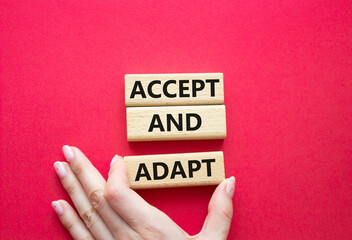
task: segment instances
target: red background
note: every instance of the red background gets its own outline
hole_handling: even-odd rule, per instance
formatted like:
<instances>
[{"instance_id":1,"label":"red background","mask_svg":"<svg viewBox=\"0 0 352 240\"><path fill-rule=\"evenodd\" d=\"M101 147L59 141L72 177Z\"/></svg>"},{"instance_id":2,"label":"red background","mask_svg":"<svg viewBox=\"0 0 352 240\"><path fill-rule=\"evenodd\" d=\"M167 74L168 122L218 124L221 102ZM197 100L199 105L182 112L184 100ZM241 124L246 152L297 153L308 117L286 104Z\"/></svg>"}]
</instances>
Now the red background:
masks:
<instances>
[{"instance_id":1,"label":"red background","mask_svg":"<svg viewBox=\"0 0 352 240\"><path fill-rule=\"evenodd\" d=\"M0 204L0 239L67 239L68 235L50 205L51 201L62 198L68 199L52 166L54 161L64 161L61 151L62 145L67 144L81 148L105 177L114 153L125 155L171 153L224 150L226 176L236 175L237 182L234 203L234 216L229 239L352 239L352 1L184 1L124 1L0 1L0 84L1 89ZM184 72L224 72L228 135L224 141L196 141L128 143L126 139L126 117L124 102L124 73L179 73ZM191 235L198 232L206 215L208 202L215 187L186 188L138 191L147 201L164 211Z\"/></svg>"}]
</instances>

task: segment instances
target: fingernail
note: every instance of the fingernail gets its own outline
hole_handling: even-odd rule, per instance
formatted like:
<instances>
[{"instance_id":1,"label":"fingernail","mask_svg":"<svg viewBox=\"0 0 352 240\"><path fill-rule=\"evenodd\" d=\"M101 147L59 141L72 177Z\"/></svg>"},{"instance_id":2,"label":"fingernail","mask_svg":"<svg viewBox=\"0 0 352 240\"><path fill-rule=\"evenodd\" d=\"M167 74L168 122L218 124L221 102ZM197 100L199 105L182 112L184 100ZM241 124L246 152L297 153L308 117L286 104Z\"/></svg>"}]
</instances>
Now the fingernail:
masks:
<instances>
[{"instance_id":1,"label":"fingernail","mask_svg":"<svg viewBox=\"0 0 352 240\"><path fill-rule=\"evenodd\" d=\"M54 165L54 167L58 176L61 178L59 179L63 179L66 175L66 170L64 166L61 162L55 162Z\"/></svg>"},{"instance_id":2,"label":"fingernail","mask_svg":"<svg viewBox=\"0 0 352 240\"><path fill-rule=\"evenodd\" d=\"M63 214L63 209L61 205L58 201L53 201L51 204L56 213L60 216Z\"/></svg>"},{"instance_id":3,"label":"fingernail","mask_svg":"<svg viewBox=\"0 0 352 240\"><path fill-rule=\"evenodd\" d=\"M68 145L64 145L62 148L63 153L67 161L70 162L73 160L74 156L74 154L72 150Z\"/></svg>"},{"instance_id":4,"label":"fingernail","mask_svg":"<svg viewBox=\"0 0 352 240\"><path fill-rule=\"evenodd\" d=\"M233 176L231 177L227 180L226 192L230 198L232 198L234 194L235 188L235 179Z\"/></svg>"},{"instance_id":5,"label":"fingernail","mask_svg":"<svg viewBox=\"0 0 352 240\"><path fill-rule=\"evenodd\" d=\"M110 166L112 166L116 161L118 157L118 155L115 155L111 161Z\"/></svg>"}]
</instances>

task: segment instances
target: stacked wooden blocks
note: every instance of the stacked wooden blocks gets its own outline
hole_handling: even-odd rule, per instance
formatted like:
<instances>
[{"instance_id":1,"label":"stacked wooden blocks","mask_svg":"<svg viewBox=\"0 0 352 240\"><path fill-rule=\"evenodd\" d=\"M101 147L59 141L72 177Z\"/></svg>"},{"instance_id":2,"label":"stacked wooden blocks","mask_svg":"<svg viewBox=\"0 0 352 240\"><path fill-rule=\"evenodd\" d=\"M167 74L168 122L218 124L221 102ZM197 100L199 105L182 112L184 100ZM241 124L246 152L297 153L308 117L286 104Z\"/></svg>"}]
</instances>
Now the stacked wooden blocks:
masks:
<instances>
[{"instance_id":1,"label":"stacked wooden blocks","mask_svg":"<svg viewBox=\"0 0 352 240\"><path fill-rule=\"evenodd\" d=\"M127 141L150 141L183 140L224 139L226 135L226 115L224 103L223 73L194 73L190 74L125 74L125 102L127 109ZM222 152L206 152L200 153L171 154L142 156L130 156L125 158L131 188L152 188L217 184L224 179L224 161Z\"/></svg>"}]
</instances>

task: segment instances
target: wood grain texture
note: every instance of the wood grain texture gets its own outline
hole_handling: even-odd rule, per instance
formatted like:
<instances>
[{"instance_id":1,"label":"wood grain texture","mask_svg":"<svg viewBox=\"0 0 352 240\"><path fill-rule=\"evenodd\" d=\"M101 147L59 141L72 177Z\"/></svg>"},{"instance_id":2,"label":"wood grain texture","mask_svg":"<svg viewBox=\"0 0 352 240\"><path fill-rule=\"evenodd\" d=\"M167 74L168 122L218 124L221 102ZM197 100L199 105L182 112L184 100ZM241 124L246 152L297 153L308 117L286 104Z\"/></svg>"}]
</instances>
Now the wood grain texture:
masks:
<instances>
[{"instance_id":1,"label":"wood grain texture","mask_svg":"<svg viewBox=\"0 0 352 240\"><path fill-rule=\"evenodd\" d=\"M183 74L125 74L125 102L126 106L144 106L187 105L209 105L224 104L224 98L223 73L187 73ZM140 81L142 87L146 97L144 99L141 94L132 94L136 81ZM158 96L160 93L160 97L156 98L151 97L148 93L148 86L153 80L158 80L161 82L156 83L151 86L151 91ZM174 95L174 97L169 97L164 94L164 85L170 80L175 80L175 83L169 82L165 88L166 88L167 93ZM212 86L211 82L205 82L212 79L217 79L220 81L213 84L214 95L212 96L211 92ZM183 82L182 86L189 89L180 90L181 85L181 80L189 80L189 82ZM202 83L194 81L192 80L202 80ZM181 97L180 91L186 96ZM194 96L193 90L197 91ZM202 88L204 82L204 88ZM138 91L139 87L137 87Z\"/></svg>"},{"instance_id":2,"label":"wood grain texture","mask_svg":"<svg viewBox=\"0 0 352 240\"><path fill-rule=\"evenodd\" d=\"M150 155L136 156L126 156L124 160L127 168L129 183L132 189L155 188L177 187L188 186L216 185L225 179L224 166L224 161L223 152L218 151L216 152L205 152L193 153L171 154ZM146 168L150 177L150 181L146 176L142 176L136 182L137 177L141 172L145 175L145 170ZM181 164L184 174L176 174L172 180L171 178L172 174L176 169L179 173ZM165 167L160 166L160 163L164 163L167 167L169 173L165 174ZM159 176L166 175L163 179L155 180L154 175ZM141 163L145 165L145 169L141 167ZM153 164L157 166L157 162L159 165L153 169ZM175 168L176 161L178 166ZM208 175L210 171L211 176Z\"/></svg>"},{"instance_id":3,"label":"wood grain texture","mask_svg":"<svg viewBox=\"0 0 352 240\"><path fill-rule=\"evenodd\" d=\"M181 106L159 107L127 107L127 137L128 141L153 141L176 140L186 140L209 139L224 139L226 136L226 114L224 105L208 105L204 106ZM189 117L190 126L195 127L199 121L196 117L190 115L198 115L201 120L201 124L199 128L195 130L187 130L187 118ZM172 122L168 121L171 115L177 122L181 117L182 121L182 132ZM161 126L155 127L150 132L151 125L155 125L157 117L159 119L163 129L161 129Z\"/></svg>"}]
</instances>

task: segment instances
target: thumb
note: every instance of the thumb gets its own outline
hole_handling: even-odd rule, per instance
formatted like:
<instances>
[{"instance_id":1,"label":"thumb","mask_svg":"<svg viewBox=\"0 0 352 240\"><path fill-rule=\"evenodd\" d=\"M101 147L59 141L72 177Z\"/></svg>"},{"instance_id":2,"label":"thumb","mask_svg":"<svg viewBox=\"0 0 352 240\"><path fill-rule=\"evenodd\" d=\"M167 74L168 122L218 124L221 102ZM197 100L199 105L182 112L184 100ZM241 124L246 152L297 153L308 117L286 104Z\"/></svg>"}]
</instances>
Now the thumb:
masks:
<instances>
[{"instance_id":1,"label":"thumb","mask_svg":"<svg viewBox=\"0 0 352 240\"><path fill-rule=\"evenodd\" d=\"M233 214L233 207L232 198L234 193L235 187L235 177L229 178L220 183L214 192L208 206L208 214L205 221L202 229L200 233L200 238L198 238L202 240L211 239L219 239L223 240L226 239L229 232Z\"/></svg>"}]
</instances>

